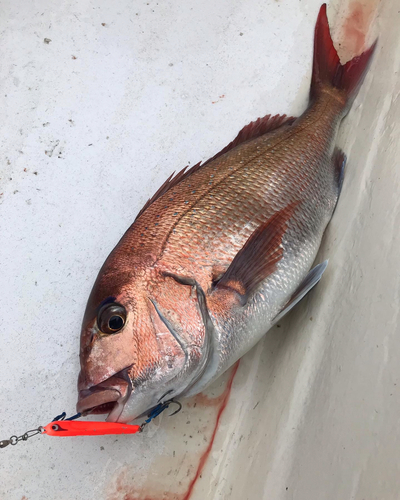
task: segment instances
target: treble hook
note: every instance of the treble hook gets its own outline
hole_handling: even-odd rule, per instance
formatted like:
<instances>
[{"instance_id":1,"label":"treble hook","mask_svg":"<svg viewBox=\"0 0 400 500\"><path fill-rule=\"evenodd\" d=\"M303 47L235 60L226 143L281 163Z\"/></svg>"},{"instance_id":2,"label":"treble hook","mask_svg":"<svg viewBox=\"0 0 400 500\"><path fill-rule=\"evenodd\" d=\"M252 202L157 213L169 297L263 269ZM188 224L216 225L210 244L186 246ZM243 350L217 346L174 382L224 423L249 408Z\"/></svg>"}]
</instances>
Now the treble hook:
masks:
<instances>
[{"instance_id":1,"label":"treble hook","mask_svg":"<svg viewBox=\"0 0 400 500\"><path fill-rule=\"evenodd\" d=\"M182 408L182 404L180 402L173 399L167 402L169 407L171 403L178 405L178 409L174 411L174 412L169 415L170 417L175 415L180 412Z\"/></svg>"},{"instance_id":2,"label":"treble hook","mask_svg":"<svg viewBox=\"0 0 400 500\"><path fill-rule=\"evenodd\" d=\"M157 402L159 404L164 404L169 402L167 401L164 403L162 403L162 401L165 397L173 392L173 389L171 389L169 390L161 396Z\"/></svg>"},{"instance_id":3,"label":"treble hook","mask_svg":"<svg viewBox=\"0 0 400 500\"><path fill-rule=\"evenodd\" d=\"M182 404L174 399L173 398L164 402L162 402L163 399L172 392L173 392L173 389L168 390L164 395L159 398L158 402L159 406L163 408L162 412L165 408L168 408L171 403L175 403L179 408L168 416L172 416L180 412L182 408Z\"/></svg>"}]
</instances>

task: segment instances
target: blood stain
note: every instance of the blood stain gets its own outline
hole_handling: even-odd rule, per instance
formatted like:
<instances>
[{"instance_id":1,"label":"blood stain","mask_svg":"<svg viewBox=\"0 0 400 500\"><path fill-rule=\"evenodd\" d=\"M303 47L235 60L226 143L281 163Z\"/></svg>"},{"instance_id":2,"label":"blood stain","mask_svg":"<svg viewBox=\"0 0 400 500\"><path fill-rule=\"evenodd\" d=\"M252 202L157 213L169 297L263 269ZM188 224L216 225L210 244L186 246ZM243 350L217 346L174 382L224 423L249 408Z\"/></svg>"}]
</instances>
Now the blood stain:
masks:
<instances>
[{"instance_id":1,"label":"blood stain","mask_svg":"<svg viewBox=\"0 0 400 500\"><path fill-rule=\"evenodd\" d=\"M366 39L375 13L377 9L377 0L365 0L361 1L355 1L350 7L349 14L347 15L342 28L343 32L342 38L346 47L346 58L361 54L366 48Z\"/></svg>"},{"instance_id":2,"label":"blood stain","mask_svg":"<svg viewBox=\"0 0 400 500\"><path fill-rule=\"evenodd\" d=\"M222 397L221 405L218 411L215 426L210 440L206 450L202 455L200 459L198 467L195 475L183 499L184 500L189 500L195 485L197 481L203 470L204 466L211 451L215 438L219 425L220 419L228 403L234 378L237 371L239 364L239 360L234 366L227 385L224 391L220 397Z\"/></svg>"},{"instance_id":3,"label":"blood stain","mask_svg":"<svg viewBox=\"0 0 400 500\"><path fill-rule=\"evenodd\" d=\"M194 407L198 406L213 407L218 407L216 418L212 430L211 437L206 439L207 445L206 449L201 453L197 468L191 466L190 469L195 469L195 473L184 493L175 493L166 491L154 493L149 493L142 489L138 489L134 486L126 484L125 471L117 476L114 494L108 497L109 500L188 500L190 499L198 479L202 477L203 470L212 449L219 426L221 418L229 400L233 382L235 376L239 365L239 360L233 367L224 391L218 396L213 398L200 394L194 398L194 402L190 406ZM179 485L183 484L179 481Z\"/></svg>"}]
</instances>

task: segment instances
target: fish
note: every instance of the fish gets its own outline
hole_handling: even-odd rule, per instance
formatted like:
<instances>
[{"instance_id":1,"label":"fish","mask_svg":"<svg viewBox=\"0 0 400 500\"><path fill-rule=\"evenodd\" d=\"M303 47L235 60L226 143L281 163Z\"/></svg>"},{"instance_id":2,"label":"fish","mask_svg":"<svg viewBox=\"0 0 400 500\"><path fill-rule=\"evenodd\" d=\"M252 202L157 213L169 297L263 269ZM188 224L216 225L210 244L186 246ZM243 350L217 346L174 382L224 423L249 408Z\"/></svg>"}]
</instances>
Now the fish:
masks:
<instances>
[{"instance_id":1,"label":"fish","mask_svg":"<svg viewBox=\"0 0 400 500\"><path fill-rule=\"evenodd\" d=\"M302 116L268 115L245 126L230 144L209 160L171 175L146 204L108 257L100 270L90 294L82 322L77 412L107 415L107 421L128 423L166 401L193 396L206 388L256 344L275 323L293 307L319 282L327 264L326 260L312 269L324 232L336 207L343 183L346 156L335 144L340 124L352 105L370 64L377 42L345 64L341 64L331 38L325 3L317 17L314 36L314 52L309 103Z\"/></svg>"}]
</instances>

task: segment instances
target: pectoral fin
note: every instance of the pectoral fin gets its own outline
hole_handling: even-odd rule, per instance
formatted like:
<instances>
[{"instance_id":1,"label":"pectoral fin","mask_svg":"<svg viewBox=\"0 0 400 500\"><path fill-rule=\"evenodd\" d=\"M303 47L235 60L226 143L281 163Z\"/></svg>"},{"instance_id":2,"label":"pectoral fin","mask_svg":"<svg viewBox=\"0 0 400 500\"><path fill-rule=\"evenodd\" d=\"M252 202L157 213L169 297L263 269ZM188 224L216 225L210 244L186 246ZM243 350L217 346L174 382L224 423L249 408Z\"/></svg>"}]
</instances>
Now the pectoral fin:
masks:
<instances>
[{"instance_id":1,"label":"pectoral fin","mask_svg":"<svg viewBox=\"0 0 400 500\"><path fill-rule=\"evenodd\" d=\"M253 292L262 281L276 270L277 263L279 262L283 254L282 239L288 227L288 223L298 205L298 201L289 205L275 214L263 224L258 227L252 234L242 248L236 255L224 275L213 285L215 290L220 290L227 289L237 293L241 299L241 303L245 304L249 295Z\"/></svg>"},{"instance_id":2,"label":"pectoral fin","mask_svg":"<svg viewBox=\"0 0 400 500\"><path fill-rule=\"evenodd\" d=\"M323 262L312 269L300 284L288 302L283 309L274 319L274 324L278 321L288 312L299 302L303 299L308 292L319 282L323 274L326 269L328 264L328 259Z\"/></svg>"}]
</instances>

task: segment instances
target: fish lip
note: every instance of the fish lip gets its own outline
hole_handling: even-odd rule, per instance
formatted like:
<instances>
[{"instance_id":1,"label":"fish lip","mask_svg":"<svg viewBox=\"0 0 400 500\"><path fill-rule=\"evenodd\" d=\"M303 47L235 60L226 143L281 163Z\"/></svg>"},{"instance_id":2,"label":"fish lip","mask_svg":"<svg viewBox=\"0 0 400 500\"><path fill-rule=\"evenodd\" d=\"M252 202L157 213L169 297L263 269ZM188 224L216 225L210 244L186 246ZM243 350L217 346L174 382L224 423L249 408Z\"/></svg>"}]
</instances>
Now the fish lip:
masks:
<instances>
[{"instance_id":1,"label":"fish lip","mask_svg":"<svg viewBox=\"0 0 400 500\"><path fill-rule=\"evenodd\" d=\"M107 421L117 421L124 408L124 407L130 396L132 391L132 383L129 377L128 373L130 366L109 378L96 385L79 391L78 401L76 406L77 412L87 415L92 413L101 414L108 414Z\"/></svg>"},{"instance_id":2,"label":"fish lip","mask_svg":"<svg viewBox=\"0 0 400 500\"><path fill-rule=\"evenodd\" d=\"M115 389L103 388L96 386L94 387L80 392L78 402L76 408L78 413L85 414L89 414L94 411L101 406L110 403L117 402L121 397L121 392ZM104 413L108 413L108 411L104 411ZM100 414L103 412L95 412Z\"/></svg>"}]
</instances>

